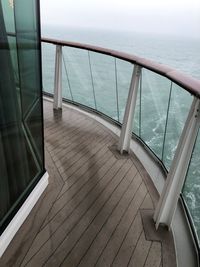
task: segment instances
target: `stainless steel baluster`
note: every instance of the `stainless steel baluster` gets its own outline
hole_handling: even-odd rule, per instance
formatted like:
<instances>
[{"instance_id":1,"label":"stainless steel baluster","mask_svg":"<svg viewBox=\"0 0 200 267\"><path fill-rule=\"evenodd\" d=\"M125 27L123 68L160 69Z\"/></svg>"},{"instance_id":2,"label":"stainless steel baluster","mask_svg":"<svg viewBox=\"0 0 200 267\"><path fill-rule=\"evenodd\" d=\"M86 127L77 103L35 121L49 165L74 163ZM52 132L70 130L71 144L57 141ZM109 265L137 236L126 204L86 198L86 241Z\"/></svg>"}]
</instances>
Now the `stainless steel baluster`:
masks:
<instances>
[{"instance_id":1,"label":"stainless steel baluster","mask_svg":"<svg viewBox=\"0 0 200 267\"><path fill-rule=\"evenodd\" d=\"M53 105L54 109L61 109L62 107L62 46L60 45L56 45L55 63L55 68L54 85L54 103Z\"/></svg>"},{"instance_id":2,"label":"stainless steel baluster","mask_svg":"<svg viewBox=\"0 0 200 267\"><path fill-rule=\"evenodd\" d=\"M126 105L122 126L120 137L118 145L118 149L121 154L124 152L130 153L130 142L132 134L132 129L134 114L136 106L136 104L138 89L139 82L141 71L141 66L137 65L135 65L133 71L130 87Z\"/></svg>"},{"instance_id":3,"label":"stainless steel baluster","mask_svg":"<svg viewBox=\"0 0 200 267\"><path fill-rule=\"evenodd\" d=\"M161 225L166 225L169 229L171 226L172 220L176 210L177 204L186 176L192 153L200 125L200 100L195 96L192 104L179 141L178 146L169 171L167 177L166 181L154 214L154 219L157 229Z\"/></svg>"}]
</instances>

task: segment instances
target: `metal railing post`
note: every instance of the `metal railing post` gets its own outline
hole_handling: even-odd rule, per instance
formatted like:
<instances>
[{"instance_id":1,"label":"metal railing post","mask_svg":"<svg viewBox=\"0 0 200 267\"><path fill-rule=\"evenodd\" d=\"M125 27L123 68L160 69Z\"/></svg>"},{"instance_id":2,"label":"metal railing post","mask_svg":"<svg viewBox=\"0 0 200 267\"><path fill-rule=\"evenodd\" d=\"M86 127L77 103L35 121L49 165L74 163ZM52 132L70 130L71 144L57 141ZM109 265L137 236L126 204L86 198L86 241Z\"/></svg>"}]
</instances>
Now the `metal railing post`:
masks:
<instances>
[{"instance_id":1,"label":"metal railing post","mask_svg":"<svg viewBox=\"0 0 200 267\"><path fill-rule=\"evenodd\" d=\"M125 151L129 153L130 151L130 142L132 134L132 129L134 114L135 109L136 105L137 95L139 85L139 81L141 73L141 66L135 64L134 68L131 81L129 92L126 105L123 121L120 137L118 147L118 149L121 154Z\"/></svg>"},{"instance_id":2,"label":"metal railing post","mask_svg":"<svg viewBox=\"0 0 200 267\"><path fill-rule=\"evenodd\" d=\"M55 63L55 68L54 85L54 106L53 104L54 109L61 109L62 107L62 46L60 45L56 45Z\"/></svg>"},{"instance_id":3,"label":"metal railing post","mask_svg":"<svg viewBox=\"0 0 200 267\"><path fill-rule=\"evenodd\" d=\"M154 215L154 220L156 224L156 229L161 225L165 225L170 229L172 221L174 215L179 197L184 183L194 146L200 124L200 111L199 113L200 105L200 101L198 98L194 97L186 122L179 141L173 161L170 169L162 192L157 206Z\"/></svg>"}]
</instances>

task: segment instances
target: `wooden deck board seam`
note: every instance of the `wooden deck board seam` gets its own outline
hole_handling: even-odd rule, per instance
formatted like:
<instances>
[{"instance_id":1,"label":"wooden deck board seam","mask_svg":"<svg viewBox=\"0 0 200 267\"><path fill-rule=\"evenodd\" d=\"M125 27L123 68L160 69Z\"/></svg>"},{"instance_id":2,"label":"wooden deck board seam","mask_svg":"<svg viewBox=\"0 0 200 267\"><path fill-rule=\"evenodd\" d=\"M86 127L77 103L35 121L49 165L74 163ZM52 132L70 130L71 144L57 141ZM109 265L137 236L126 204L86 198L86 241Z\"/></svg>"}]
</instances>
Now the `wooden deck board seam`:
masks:
<instances>
[{"instance_id":1,"label":"wooden deck board seam","mask_svg":"<svg viewBox=\"0 0 200 267\"><path fill-rule=\"evenodd\" d=\"M107 174L109 172L109 168L104 174L92 187L87 193L82 200L83 202L84 200L97 185L97 184L101 182L102 178L103 180L104 178ZM62 207L62 209L58 210L59 211L53 216L55 217L57 213L61 211L64 207L65 208L66 205L68 205L68 203L64 203L66 204ZM78 203L76 207L74 208L76 209L81 203ZM112 168L112 167L116 162L115 160L113 164L110 168ZM73 199L77 194L73 196L73 197L69 202L72 200L73 200ZM49 221L50 223L53 218L54 217L52 217L50 221ZM93 177L92 175L91 179ZM78 194L80 191L79 189L79 191Z\"/></svg>"},{"instance_id":2,"label":"wooden deck board seam","mask_svg":"<svg viewBox=\"0 0 200 267\"><path fill-rule=\"evenodd\" d=\"M115 231L119 225L121 221L123 218L123 216L129 207L131 203L138 191L142 183L142 180L141 182L137 189L134 193L133 197L129 200L129 202L122 215L120 219L112 233L110 237L106 243L102 251L96 260L96 262L94 266L96 266L97 263L99 259L103 253L105 249L111 238L115 232ZM93 240L93 241L90 245L87 250L81 258L78 264L79 265L82 260L87 253L91 247L94 241L99 234L102 230L109 219L111 217L109 216L100 229ZM136 173L133 177L133 178L130 183L126 190L127 192L128 188L134 180L137 174L137 171ZM112 214L111 212L110 216Z\"/></svg>"},{"instance_id":3,"label":"wooden deck board seam","mask_svg":"<svg viewBox=\"0 0 200 267\"><path fill-rule=\"evenodd\" d=\"M57 210L57 213L52 217L51 218L48 223L50 223L53 219L65 206L69 204L69 202L73 200L74 196L75 198L77 194L81 192L81 191L91 180L94 176L93 174L81 187L80 190L79 190L71 197L72 198L68 200L70 201L65 202L65 203L61 209ZM93 186L88 193L95 188L98 183L103 179L109 170L109 168L106 172ZM113 164L116 162L115 160ZM54 204L55 204L57 200L56 200ZM103 167L104 166L100 167L103 168ZM112 167L111 165L110 169ZM84 200L84 199L85 198L81 199Z\"/></svg>"},{"instance_id":4,"label":"wooden deck board seam","mask_svg":"<svg viewBox=\"0 0 200 267\"><path fill-rule=\"evenodd\" d=\"M70 120L72 125L70 127L70 124L64 124L63 121L56 122L55 120L48 123L51 123L52 127L50 128L46 127L46 123L44 121L45 130L48 136L53 137L51 136L57 135L55 134L59 132L58 131L61 133L63 133L63 130L67 127L69 131L73 130L74 126L73 124L75 119L71 118ZM77 124L76 129L79 128L80 128L80 126L85 124L86 121L87 123L87 124L91 125L91 122L80 117L76 119ZM68 123L68 120L67 121Z\"/></svg>"},{"instance_id":5,"label":"wooden deck board seam","mask_svg":"<svg viewBox=\"0 0 200 267\"><path fill-rule=\"evenodd\" d=\"M79 134L73 135L70 139L70 137L67 132L67 139L65 139L63 143L58 147L55 149L54 150L53 155L54 153L54 157L59 157L61 153L62 154L64 149L67 149L69 144L72 145L76 144L77 143L76 141L80 139L81 140L85 138L83 137L87 138L85 136L85 132L81 132L81 134L77 135ZM91 134L91 132L88 132L87 136L90 136ZM100 127L98 126L94 127L98 129ZM103 134L103 131L102 132Z\"/></svg>"},{"instance_id":6,"label":"wooden deck board seam","mask_svg":"<svg viewBox=\"0 0 200 267\"><path fill-rule=\"evenodd\" d=\"M72 168L78 161L79 163L81 159L84 158L87 160L85 161L89 161L91 157L97 153L101 148L101 146L105 144L106 145L108 145L110 143L111 139L110 137L107 137L103 139L101 143L98 144L99 146L98 150L94 153L93 153L90 151L89 151L83 155L70 165L69 166L68 162L65 162L65 164L63 164L63 171L59 172L64 175L65 174L66 176L66 172L68 172L70 168ZM85 155L90 153L90 157L89 158L85 158ZM70 176L74 174L72 173L71 173ZM64 167L67 165L67 168ZM95 146L94 148L96 148ZM65 180L67 180L66 178Z\"/></svg>"},{"instance_id":7,"label":"wooden deck board seam","mask_svg":"<svg viewBox=\"0 0 200 267\"><path fill-rule=\"evenodd\" d=\"M87 169L86 169L84 173L83 172L81 177L81 174L79 178L79 179L76 180L73 184L68 187L66 191L65 191L60 195L58 197L56 200L56 201L60 199L58 198L60 198L69 191L71 187L72 187L77 183L78 183L80 179L82 179L82 176L85 175L85 173L86 173L91 169L92 169L95 164L94 162L94 164ZM99 169L98 168L94 174L93 172L93 174L90 178L89 176L87 181L86 179L86 181L83 185L84 187L85 183L86 185L88 181L93 178L93 176L97 173ZM107 151L105 151L100 157L98 160L99 160L99 161L105 157L105 154L107 154ZM80 191L82 187L81 187L79 191L78 192ZM102 165L101 168L103 167ZM63 186L64 188L64 185Z\"/></svg>"},{"instance_id":8,"label":"wooden deck board seam","mask_svg":"<svg viewBox=\"0 0 200 267\"><path fill-rule=\"evenodd\" d=\"M63 125L63 126L59 128L59 126L55 126L55 129L52 134L52 132L49 133L45 128L45 137L51 139L55 138L56 141L60 139L61 141L65 136L67 131L69 136L72 136L72 134L76 133L80 134L85 130L90 128L94 124L90 121L86 123L84 120L79 120L81 121L76 123L78 124L74 125L75 124L69 125Z\"/></svg>"},{"instance_id":9,"label":"wooden deck board seam","mask_svg":"<svg viewBox=\"0 0 200 267\"><path fill-rule=\"evenodd\" d=\"M110 169L106 171L106 172L92 187L85 196L82 200L83 202L93 190L97 185L107 174L111 168ZM73 211L67 216L68 217L64 219L67 220L75 210L81 203L78 203L75 207ZM95 203L96 199L98 199L101 194L106 188L107 187L103 188L100 192L96 197L94 201ZM111 183L112 181L115 177L114 175L111 180L108 183L107 185L106 183L106 186ZM113 167L117 162L118 161L115 161L112 166ZM118 169L117 173L119 172L122 167L122 166ZM87 213L87 211L90 207L86 210ZM63 209L65 206L62 207L62 208ZM91 207L93 204L92 202ZM67 203L64 204L67 205ZM55 214L54 218L56 216Z\"/></svg>"},{"instance_id":10,"label":"wooden deck board seam","mask_svg":"<svg viewBox=\"0 0 200 267\"><path fill-rule=\"evenodd\" d=\"M85 230L81 235L81 237L84 233L95 219L99 214L109 200L113 194L117 189L122 182L125 178L126 173L128 172L132 165L131 165L124 175L123 177L118 184L117 184L112 192L106 200L98 211L95 216L92 220L88 225L88 226ZM118 204L125 193L126 191L125 191L120 198L117 203L112 210L113 211ZM65 241L66 237L65 238L61 243L50 257L52 257L52 256L55 252L62 244ZM67 235L68 236L72 231L75 227L76 226L74 226ZM85 215L89 209L83 214ZM128 185L126 189L127 190L128 190ZM60 266L63 264L61 263L59 266ZM48 261L47 259L46 264ZM79 222L81 220L80 218ZM92 204L93 206L93 203Z\"/></svg>"},{"instance_id":11,"label":"wooden deck board seam","mask_svg":"<svg viewBox=\"0 0 200 267\"><path fill-rule=\"evenodd\" d=\"M83 148L89 147L86 145L95 145L97 140L98 140L97 137L93 136L91 137L93 138L88 138L91 136L88 134L79 139L77 143L73 143L73 141L72 140L72 144L71 148L69 145L67 149L63 149L63 152L65 152L65 154L61 156L56 160L54 157L54 162L56 163L57 167L59 167L58 163L59 161L61 165L64 161L64 158L66 155L67 154L75 152L74 153L76 154L81 152ZM99 132L100 131L97 131L97 135ZM105 136L104 138L106 138Z\"/></svg>"}]
</instances>

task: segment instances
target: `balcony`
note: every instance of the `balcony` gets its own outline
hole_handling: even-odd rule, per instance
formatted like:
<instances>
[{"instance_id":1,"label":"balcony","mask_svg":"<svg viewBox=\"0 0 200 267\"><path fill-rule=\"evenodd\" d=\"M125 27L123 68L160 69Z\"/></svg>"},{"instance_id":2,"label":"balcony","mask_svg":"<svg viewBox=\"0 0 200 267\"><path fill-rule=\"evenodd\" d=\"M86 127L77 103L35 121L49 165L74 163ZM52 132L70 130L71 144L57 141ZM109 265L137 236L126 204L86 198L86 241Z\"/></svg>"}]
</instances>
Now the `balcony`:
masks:
<instances>
[{"instance_id":1,"label":"balcony","mask_svg":"<svg viewBox=\"0 0 200 267\"><path fill-rule=\"evenodd\" d=\"M198 207L191 204L191 193L198 201L198 190L193 187L198 177L198 143L200 82L167 67L127 54L92 46L54 40L43 39L43 60L44 112L46 167L50 177L50 183L46 192L41 198L22 227L15 237L0 261L4 266L164 266L197 266L198 256Z\"/></svg>"},{"instance_id":2,"label":"balcony","mask_svg":"<svg viewBox=\"0 0 200 267\"><path fill-rule=\"evenodd\" d=\"M50 184L46 193L35 207L32 213L15 238L3 259L10 257L10 266L58 266L62 263L62 266L97 266L132 266L160 266L164 260L163 266L175 266L176 261L172 235L169 233L168 237L163 238L161 233L152 236L155 232L153 223L150 219L159 196L141 164L132 153L128 156L119 156L115 148L118 140L114 134L100 123L77 111L64 106L62 112L53 110L53 103L45 99L44 104L46 164L50 177ZM165 248L167 243L172 249L169 253ZM13 254L13 249L20 250L17 254Z\"/></svg>"}]
</instances>

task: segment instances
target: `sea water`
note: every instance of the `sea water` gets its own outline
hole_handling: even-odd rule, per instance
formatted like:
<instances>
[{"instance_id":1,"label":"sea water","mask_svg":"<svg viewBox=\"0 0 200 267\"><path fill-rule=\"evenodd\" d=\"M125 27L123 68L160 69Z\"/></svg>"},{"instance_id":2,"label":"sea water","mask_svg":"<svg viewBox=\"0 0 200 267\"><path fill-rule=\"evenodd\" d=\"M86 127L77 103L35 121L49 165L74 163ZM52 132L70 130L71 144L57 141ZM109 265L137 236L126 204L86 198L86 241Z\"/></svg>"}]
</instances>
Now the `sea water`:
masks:
<instances>
[{"instance_id":1,"label":"sea water","mask_svg":"<svg viewBox=\"0 0 200 267\"><path fill-rule=\"evenodd\" d=\"M63 97L70 99L93 108L97 107L100 111L116 120L122 121L130 83L133 68L131 64L120 60L116 60L110 57L99 54L80 50L72 48L63 48L64 63L63 86ZM141 97L137 102L133 131L142 138L151 149L163 162L168 170L169 168L177 146L178 141L186 119L192 100L192 96L175 84L171 86L171 82L165 78L148 71L143 70L142 79L143 83L139 93ZM126 32L91 29L48 26L42 28L42 36L46 37L95 45L128 53L156 61L157 62L169 66L195 78L200 79L200 55L199 51L200 43L200 38L194 37L167 36L163 35L147 34L130 32ZM196 143L184 187L183 194L188 206L194 222L199 237L200 235L200 135L199 133ZM53 94L55 54L55 47L50 45L43 45L43 80L44 90ZM116 104L116 85L118 89L118 107ZM169 107L168 122L166 126L166 115ZM166 131L165 141L163 146L164 132ZM95 99L92 91L95 87Z\"/></svg>"}]
</instances>

